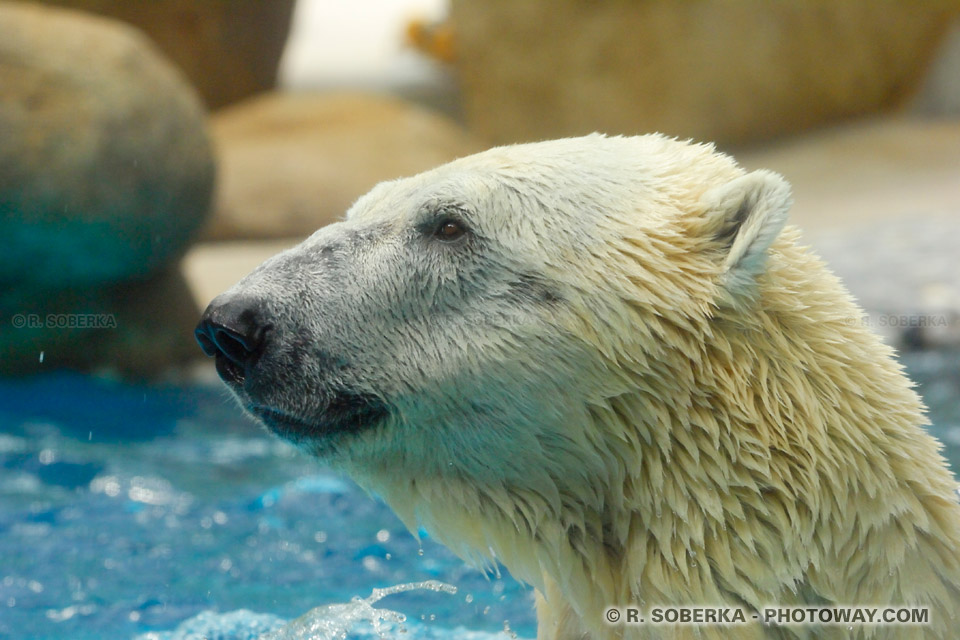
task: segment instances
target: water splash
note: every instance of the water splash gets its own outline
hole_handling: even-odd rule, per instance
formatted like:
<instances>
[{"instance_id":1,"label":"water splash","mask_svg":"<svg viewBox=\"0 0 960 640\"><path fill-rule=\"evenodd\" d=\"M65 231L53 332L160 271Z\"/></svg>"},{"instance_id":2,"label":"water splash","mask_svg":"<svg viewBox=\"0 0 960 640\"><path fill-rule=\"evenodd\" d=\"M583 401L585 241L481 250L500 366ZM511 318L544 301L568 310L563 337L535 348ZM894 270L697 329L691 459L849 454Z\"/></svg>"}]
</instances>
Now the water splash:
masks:
<instances>
[{"instance_id":1,"label":"water splash","mask_svg":"<svg viewBox=\"0 0 960 640\"><path fill-rule=\"evenodd\" d=\"M205 611L179 624L176 629L169 631L155 631L136 636L132 640L255 640L266 632L284 627L285 621L274 615L257 613L243 609L225 613L218 613L211 611Z\"/></svg>"},{"instance_id":2,"label":"water splash","mask_svg":"<svg viewBox=\"0 0 960 640\"><path fill-rule=\"evenodd\" d=\"M421 582L400 584L380 589L373 589L371 595L366 598L354 597L350 603L326 605L315 608L278 630L261 635L257 640L344 640L350 630L363 620L369 622L377 636L385 639L384 630L385 624L402 625L406 620L406 615L387 609L379 609L372 606L386 596L414 590L425 590L453 594L457 593L457 587L439 581L431 580Z\"/></svg>"}]
</instances>

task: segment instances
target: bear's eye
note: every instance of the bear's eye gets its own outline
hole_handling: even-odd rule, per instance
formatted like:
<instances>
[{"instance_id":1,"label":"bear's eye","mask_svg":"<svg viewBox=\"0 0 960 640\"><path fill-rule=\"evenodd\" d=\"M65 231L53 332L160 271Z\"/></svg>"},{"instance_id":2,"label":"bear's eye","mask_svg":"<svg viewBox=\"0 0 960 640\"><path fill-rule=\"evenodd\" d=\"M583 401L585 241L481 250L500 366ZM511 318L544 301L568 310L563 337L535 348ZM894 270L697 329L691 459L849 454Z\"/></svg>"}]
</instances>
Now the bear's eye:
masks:
<instances>
[{"instance_id":1,"label":"bear's eye","mask_svg":"<svg viewBox=\"0 0 960 640\"><path fill-rule=\"evenodd\" d=\"M432 235L437 239L446 242L452 242L459 239L467 233L467 227L461 220L451 217L447 217L440 220L437 224Z\"/></svg>"}]
</instances>

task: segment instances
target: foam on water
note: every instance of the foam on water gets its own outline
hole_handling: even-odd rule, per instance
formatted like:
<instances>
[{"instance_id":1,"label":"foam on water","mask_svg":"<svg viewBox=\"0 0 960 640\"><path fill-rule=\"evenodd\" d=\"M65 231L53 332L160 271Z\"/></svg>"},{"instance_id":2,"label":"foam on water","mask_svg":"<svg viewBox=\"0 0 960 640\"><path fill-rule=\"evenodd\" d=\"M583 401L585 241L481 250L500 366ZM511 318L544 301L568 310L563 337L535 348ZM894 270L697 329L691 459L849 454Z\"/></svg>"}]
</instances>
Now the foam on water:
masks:
<instances>
[{"instance_id":1,"label":"foam on water","mask_svg":"<svg viewBox=\"0 0 960 640\"><path fill-rule=\"evenodd\" d=\"M133 640L255 640L265 634L281 628L286 624L283 619L270 614L262 614L242 609L226 613L220 613L205 611L183 622L172 631L152 632L136 636Z\"/></svg>"},{"instance_id":2,"label":"foam on water","mask_svg":"<svg viewBox=\"0 0 960 640\"><path fill-rule=\"evenodd\" d=\"M288 623L273 615L240 610L222 614L204 612L186 621L170 632L152 632L138 636L133 640L348 640L388 640L402 638L406 640L436 640L453 638L457 640L500 640L506 636L505 632L497 633L478 632L461 627L451 630L412 622L408 624L405 614L385 608L377 608L373 606L383 598L394 594L418 590L457 594L457 587L438 581L431 580L401 584L375 590L366 598L355 597L350 602L316 607L300 617Z\"/></svg>"},{"instance_id":3,"label":"foam on water","mask_svg":"<svg viewBox=\"0 0 960 640\"><path fill-rule=\"evenodd\" d=\"M424 581L422 582L401 584L381 589L374 589L370 596L366 598L355 597L350 603L321 606L314 609L279 630L261 636L260 640L342 640L346 638L349 631L362 621L367 621L378 636L385 637L384 623L391 623L401 626L406 620L406 615L392 610L375 608L373 605L386 596L403 592L422 589L453 594L457 592L457 587L437 581Z\"/></svg>"}]
</instances>

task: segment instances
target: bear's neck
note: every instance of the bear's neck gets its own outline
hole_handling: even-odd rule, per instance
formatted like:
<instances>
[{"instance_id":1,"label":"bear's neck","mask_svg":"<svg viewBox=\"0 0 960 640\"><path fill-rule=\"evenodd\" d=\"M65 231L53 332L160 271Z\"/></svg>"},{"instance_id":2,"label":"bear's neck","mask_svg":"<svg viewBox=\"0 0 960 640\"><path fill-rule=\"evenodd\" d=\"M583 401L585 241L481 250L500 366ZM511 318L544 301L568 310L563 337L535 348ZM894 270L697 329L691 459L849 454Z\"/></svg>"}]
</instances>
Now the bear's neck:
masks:
<instances>
[{"instance_id":1,"label":"bear's neck","mask_svg":"<svg viewBox=\"0 0 960 640\"><path fill-rule=\"evenodd\" d=\"M494 559L572 612L588 629L604 624L599 617L608 605L733 603L758 608L773 601L783 605L828 601L844 590L818 573L833 567L857 566L855 556L865 538L878 535L894 544L888 532L913 531L912 518L925 521L926 536L953 550L960 547L949 521L957 521L957 507L943 503L955 485L948 471L927 461L939 459L936 442L917 428L923 423L921 404L884 345L860 324L860 313L837 281L815 259L789 245L787 259L773 259L752 315L721 309L708 322L709 335L685 336L672 354L661 349L657 358L637 357L629 360L645 363L634 388L583 408L573 428L597 433L589 458L602 461L594 470L576 470L596 482L579 490L567 477L555 476L559 505L520 483L491 487L452 477L371 478L369 483L415 531L419 523L463 558L481 565ZM903 549L866 569L872 590L864 602L893 602L903 597L894 575L913 557Z\"/></svg>"}]
</instances>

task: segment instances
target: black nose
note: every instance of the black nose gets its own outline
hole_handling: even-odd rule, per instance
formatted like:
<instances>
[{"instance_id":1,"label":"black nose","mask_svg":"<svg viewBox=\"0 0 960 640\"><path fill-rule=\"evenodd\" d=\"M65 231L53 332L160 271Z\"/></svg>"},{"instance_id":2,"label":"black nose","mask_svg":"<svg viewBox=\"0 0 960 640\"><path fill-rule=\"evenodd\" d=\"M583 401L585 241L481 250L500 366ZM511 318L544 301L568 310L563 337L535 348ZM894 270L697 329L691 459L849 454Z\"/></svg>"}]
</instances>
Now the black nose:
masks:
<instances>
[{"instance_id":1,"label":"black nose","mask_svg":"<svg viewBox=\"0 0 960 640\"><path fill-rule=\"evenodd\" d=\"M195 331L196 340L206 355L215 357L218 374L226 382L243 383L247 373L261 355L269 325L264 322L262 305L255 301L233 296L221 300L222 296L213 300L204 313Z\"/></svg>"}]
</instances>

